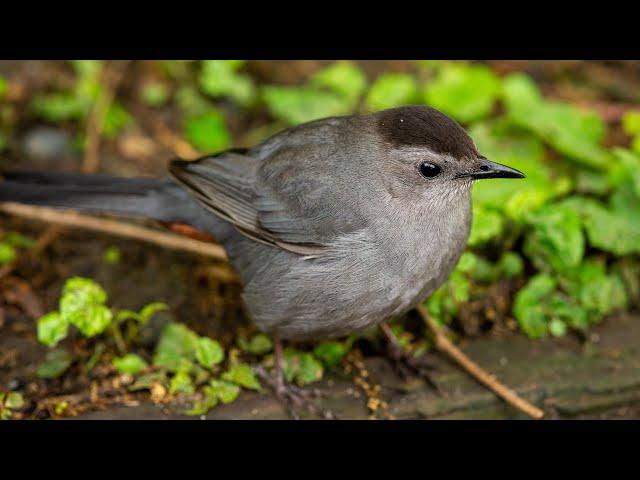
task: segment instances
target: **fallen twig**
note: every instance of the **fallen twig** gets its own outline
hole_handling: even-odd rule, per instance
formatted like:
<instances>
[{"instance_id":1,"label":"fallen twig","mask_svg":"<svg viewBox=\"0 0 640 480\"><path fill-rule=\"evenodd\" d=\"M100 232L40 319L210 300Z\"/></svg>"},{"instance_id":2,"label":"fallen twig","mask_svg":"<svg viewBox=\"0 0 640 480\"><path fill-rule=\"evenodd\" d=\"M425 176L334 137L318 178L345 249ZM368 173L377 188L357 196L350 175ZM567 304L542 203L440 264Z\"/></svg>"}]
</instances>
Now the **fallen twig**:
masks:
<instances>
[{"instance_id":1,"label":"fallen twig","mask_svg":"<svg viewBox=\"0 0 640 480\"><path fill-rule=\"evenodd\" d=\"M417 309L429 329L433 332L435 339L435 345L437 349L445 353L453 359L471 375L501 398L511 405L535 419L539 419L544 416L544 412L522 398L513 391L501 383L469 358L450 341L435 322L430 317L426 309L423 305L418 305Z\"/></svg>"},{"instance_id":2,"label":"fallen twig","mask_svg":"<svg viewBox=\"0 0 640 480\"><path fill-rule=\"evenodd\" d=\"M0 210L11 215L77 228L81 228L153 243L171 249L187 251L222 260L227 258L223 247L213 243L205 242L132 224L104 218L90 216L67 210L62 211L57 209L7 202L0 204Z\"/></svg>"}]
</instances>

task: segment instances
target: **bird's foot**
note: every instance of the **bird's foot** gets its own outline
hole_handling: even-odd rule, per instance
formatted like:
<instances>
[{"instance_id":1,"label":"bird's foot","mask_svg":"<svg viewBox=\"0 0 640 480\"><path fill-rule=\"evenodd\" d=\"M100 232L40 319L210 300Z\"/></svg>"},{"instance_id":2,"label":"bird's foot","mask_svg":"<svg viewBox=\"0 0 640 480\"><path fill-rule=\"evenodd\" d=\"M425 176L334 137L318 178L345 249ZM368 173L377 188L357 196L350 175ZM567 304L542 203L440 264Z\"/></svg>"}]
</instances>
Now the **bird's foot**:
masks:
<instances>
[{"instance_id":1,"label":"bird's foot","mask_svg":"<svg viewBox=\"0 0 640 480\"><path fill-rule=\"evenodd\" d=\"M432 373L436 368L429 360L427 355L423 355L416 357L412 353L405 351L394 336L389 336L389 332L383 331L387 337L387 355L394 369L399 376L405 379L415 376L422 378L441 396L443 391L434 379Z\"/></svg>"},{"instance_id":2,"label":"bird's foot","mask_svg":"<svg viewBox=\"0 0 640 480\"><path fill-rule=\"evenodd\" d=\"M296 420L300 420L299 410L304 410L325 419L336 419L335 414L329 410L319 407L316 402L318 398L323 395L317 388L302 388L292 384L285 382L280 374L271 375L266 372L263 367L258 367L256 370L259 377L272 391L291 417Z\"/></svg>"}]
</instances>

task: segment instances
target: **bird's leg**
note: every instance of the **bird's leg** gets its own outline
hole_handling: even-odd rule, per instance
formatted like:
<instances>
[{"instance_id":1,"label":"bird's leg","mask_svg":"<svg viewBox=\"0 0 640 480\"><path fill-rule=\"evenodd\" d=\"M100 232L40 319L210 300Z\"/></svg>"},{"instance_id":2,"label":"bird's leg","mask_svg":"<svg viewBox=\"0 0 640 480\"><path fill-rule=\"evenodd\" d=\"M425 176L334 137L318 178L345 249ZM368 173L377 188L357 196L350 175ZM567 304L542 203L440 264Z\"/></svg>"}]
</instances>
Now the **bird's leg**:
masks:
<instances>
[{"instance_id":1,"label":"bird's leg","mask_svg":"<svg viewBox=\"0 0 640 480\"><path fill-rule=\"evenodd\" d=\"M320 415L326 419L334 419L335 415L331 411L320 408L315 404L314 399L319 395L315 389L307 390L286 382L284 376L283 365L283 354L282 343L278 336L273 336L274 350L274 375L270 376L260 369L258 373L264 382L271 387L279 401L283 404L290 416L295 419L299 419L299 416L293 407L301 407L312 413Z\"/></svg>"},{"instance_id":2,"label":"bird's leg","mask_svg":"<svg viewBox=\"0 0 640 480\"><path fill-rule=\"evenodd\" d=\"M406 378L413 374L425 379L428 383L438 394L442 394L442 391L431 375L430 370L433 370L433 366L429 365L424 359L415 357L403 349L395 335L387 323L382 323L380 327L387 340L387 351L390 358L396 371L401 377Z\"/></svg>"}]
</instances>

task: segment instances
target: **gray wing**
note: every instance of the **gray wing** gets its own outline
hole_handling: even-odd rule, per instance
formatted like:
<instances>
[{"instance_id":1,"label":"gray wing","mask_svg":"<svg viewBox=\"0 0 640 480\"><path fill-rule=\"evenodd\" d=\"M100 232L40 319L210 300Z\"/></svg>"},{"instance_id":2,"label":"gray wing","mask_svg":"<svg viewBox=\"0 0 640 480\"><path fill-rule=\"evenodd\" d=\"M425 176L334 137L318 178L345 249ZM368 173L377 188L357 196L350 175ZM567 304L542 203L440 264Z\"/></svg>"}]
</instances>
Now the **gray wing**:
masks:
<instances>
[{"instance_id":1,"label":"gray wing","mask_svg":"<svg viewBox=\"0 0 640 480\"><path fill-rule=\"evenodd\" d=\"M340 202L334 196L335 183L329 174L323 172L332 170L320 167L308 158L300 157L304 153L313 157L314 147L309 148L296 148L280 149L263 161L232 151L190 162L184 161L173 161L170 167L170 172L174 179L189 190L209 210L234 225L240 233L257 241L282 248L301 255L320 255L338 235L346 233L353 229L353 223L341 208Z\"/></svg>"}]
</instances>

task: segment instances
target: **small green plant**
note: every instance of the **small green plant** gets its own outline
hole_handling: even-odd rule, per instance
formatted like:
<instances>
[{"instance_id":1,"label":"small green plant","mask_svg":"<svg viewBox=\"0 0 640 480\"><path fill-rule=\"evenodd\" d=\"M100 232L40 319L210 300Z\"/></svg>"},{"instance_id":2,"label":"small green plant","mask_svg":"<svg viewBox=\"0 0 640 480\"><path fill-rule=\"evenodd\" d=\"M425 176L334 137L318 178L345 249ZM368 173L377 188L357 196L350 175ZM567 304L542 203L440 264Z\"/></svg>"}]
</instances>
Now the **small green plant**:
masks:
<instances>
[{"instance_id":1,"label":"small green plant","mask_svg":"<svg viewBox=\"0 0 640 480\"><path fill-rule=\"evenodd\" d=\"M245 62L240 60L208 60L202 62L201 71L199 77L199 83L202 90L208 95L214 98L221 97L228 97L235 101L241 105L245 106L253 102L256 96L256 90L252 80L249 76L239 72Z\"/></svg>"},{"instance_id":2,"label":"small green plant","mask_svg":"<svg viewBox=\"0 0 640 480\"><path fill-rule=\"evenodd\" d=\"M101 82L101 75L103 67L103 61L87 60L78 60L70 62L76 74L76 80L72 88L68 90L38 95L33 98L30 104L30 110L37 117L53 123L83 121L88 115L99 96L103 94L104 87ZM123 129L132 123L133 119L126 109L119 102L113 101L108 107L105 117L102 133L109 138L113 138Z\"/></svg>"},{"instance_id":3,"label":"small green plant","mask_svg":"<svg viewBox=\"0 0 640 480\"><path fill-rule=\"evenodd\" d=\"M8 420L13 418L15 411L22 409L24 405L24 400L22 395L18 392L7 392L9 393L0 392L0 420Z\"/></svg>"},{"instance_id":4,"label":"small green plant","mask_svg":"<svg viewBox=\"0 0 640 480\"><path fill-rule=\"evenodd\" d=\"M6 79L4 77L0 76L0 100L3 100L8 90L8 83Z\"/></svg>"},{"instance_id":5,"label":"small green plant","mask_svg":"<svg viewBox=\"0 0 640 480\"><path fill-rule=\"evenodd\" d=\"M238 361L234 358L229 358L228 366L226 370L221 366L226 357L224 350L218 342L207 337L201 337L184 325L172 322L166 325L158 343L152 365L165 373L164 383L168 384L170 394L184 394L191 395L197 392L197 398L192 408L185 413L192 415L202 415L219 403L230 403L236 399L241 389L260 390L260 384L252 368L247 364Z\"/></svg>"},{"instance_id":6,"label":"small green plant","mask_svg":"<svg viewBox=\"0 0 640 480\"><path fill-rule=\"evenodd\" d=\"M103 253L103 261L108 264L113 265L120 263L121 257L121 252L119 248L115 246L108 246Z\"/></svg>"},{"instance_id":7,"label":"small green plant","mask_svg":"<svg viewBox=\"0 0 640 480\"><path fill-rule=\"evenodd\" d=\"M189 118L185 120L184 127L185 136L198 150L215 152L221 150L229 146L230 142L230 135L227 129L224 116L218 111L213 108L206 112Z\"/></svg>"},{"instance_id":8,"label":"small green plant","mask_svg":"<svg viewBox=\"0 0 640 480\"><path fill-rule=\"evenodd\" d=\"M16 232L6 232L0 241L0 265L4 265L11 262L17 258L19 249L29 249L33 244L33 239Z\"/></svg>"},{"instance_id":9,"label":"small green plant","mask_svg":"<svg viewBox=\"0 0 640 480\"><path fill-rule=\"evenodd\" d=\"M165 105L169 100L170 92L166 84L158 82L149 82L142 87L141 94L142 100L148 105L152 107L159 107Z\"/></svg>"},{"instance_id":10,"label":"small green plant","mask_svg":"<svg viewBox=\"0 0 640 480\"><path fill-rule=\"evenodd\" d=\"M263 99L272 115L277 119L287 124L293 125L319 118L346 114L354 112L366 88L367 80L363 72L353 62L338 62L314 74L310 79L308 85L296 87L270 86L263 87L262 92Z\"/></svg>"},{"instance_id":11,"label":"small green plant","mask_svg":"<svg viewBox=\"0 0 640 480\"><path fill-rule=\"evenodd\" d=\"M147 368L148 366L147 362L139 356L135 354L130 353L120 357L114 358L112 362L114 366L120 373L125 374L137 375Z\"/></svg>"},{"instance_id":12,"label":"small green plant","mask_svg":"<svg viewBox=\"0 0 640 480\"><path fill-rule=\"evenodd\" d=\"M482 65L469 65L462 63L447 63L442 66L433 80L427 83L424 93L424 98L426 103L464 122L469 122L487 117L491 112L499 95L501 86L499 78L487 67Z\"/></svg>"},{"instance_id":13,"label":"small green plant","mask_svg":"<svg viewBox=\"0 0 640 480\"><path fill-rule=\"evenodd\" d=\"M165 304L153 303L144 307L138 312L127 310L121 310L114 315L111 309L106 305L107 295L103 288L93 280L80 277L72 277L65 282L57 311L50 312L39 319L37 323L37 336L40 343L52 348L68 336L71 327L75 327L82 336L92 338L108 332L124 357L115 360L114 364L119 371L135 369L136 361L135 356L125 355L129 343L134 340L140 327L146 323L156 313L167 308ZM74 360L65 349L57 349L49 352L48 356L38 370L38 375L42 378L54 378L64 373ZM126 335L121 334L124 326Z\"/></svg>"}]
</instances>

